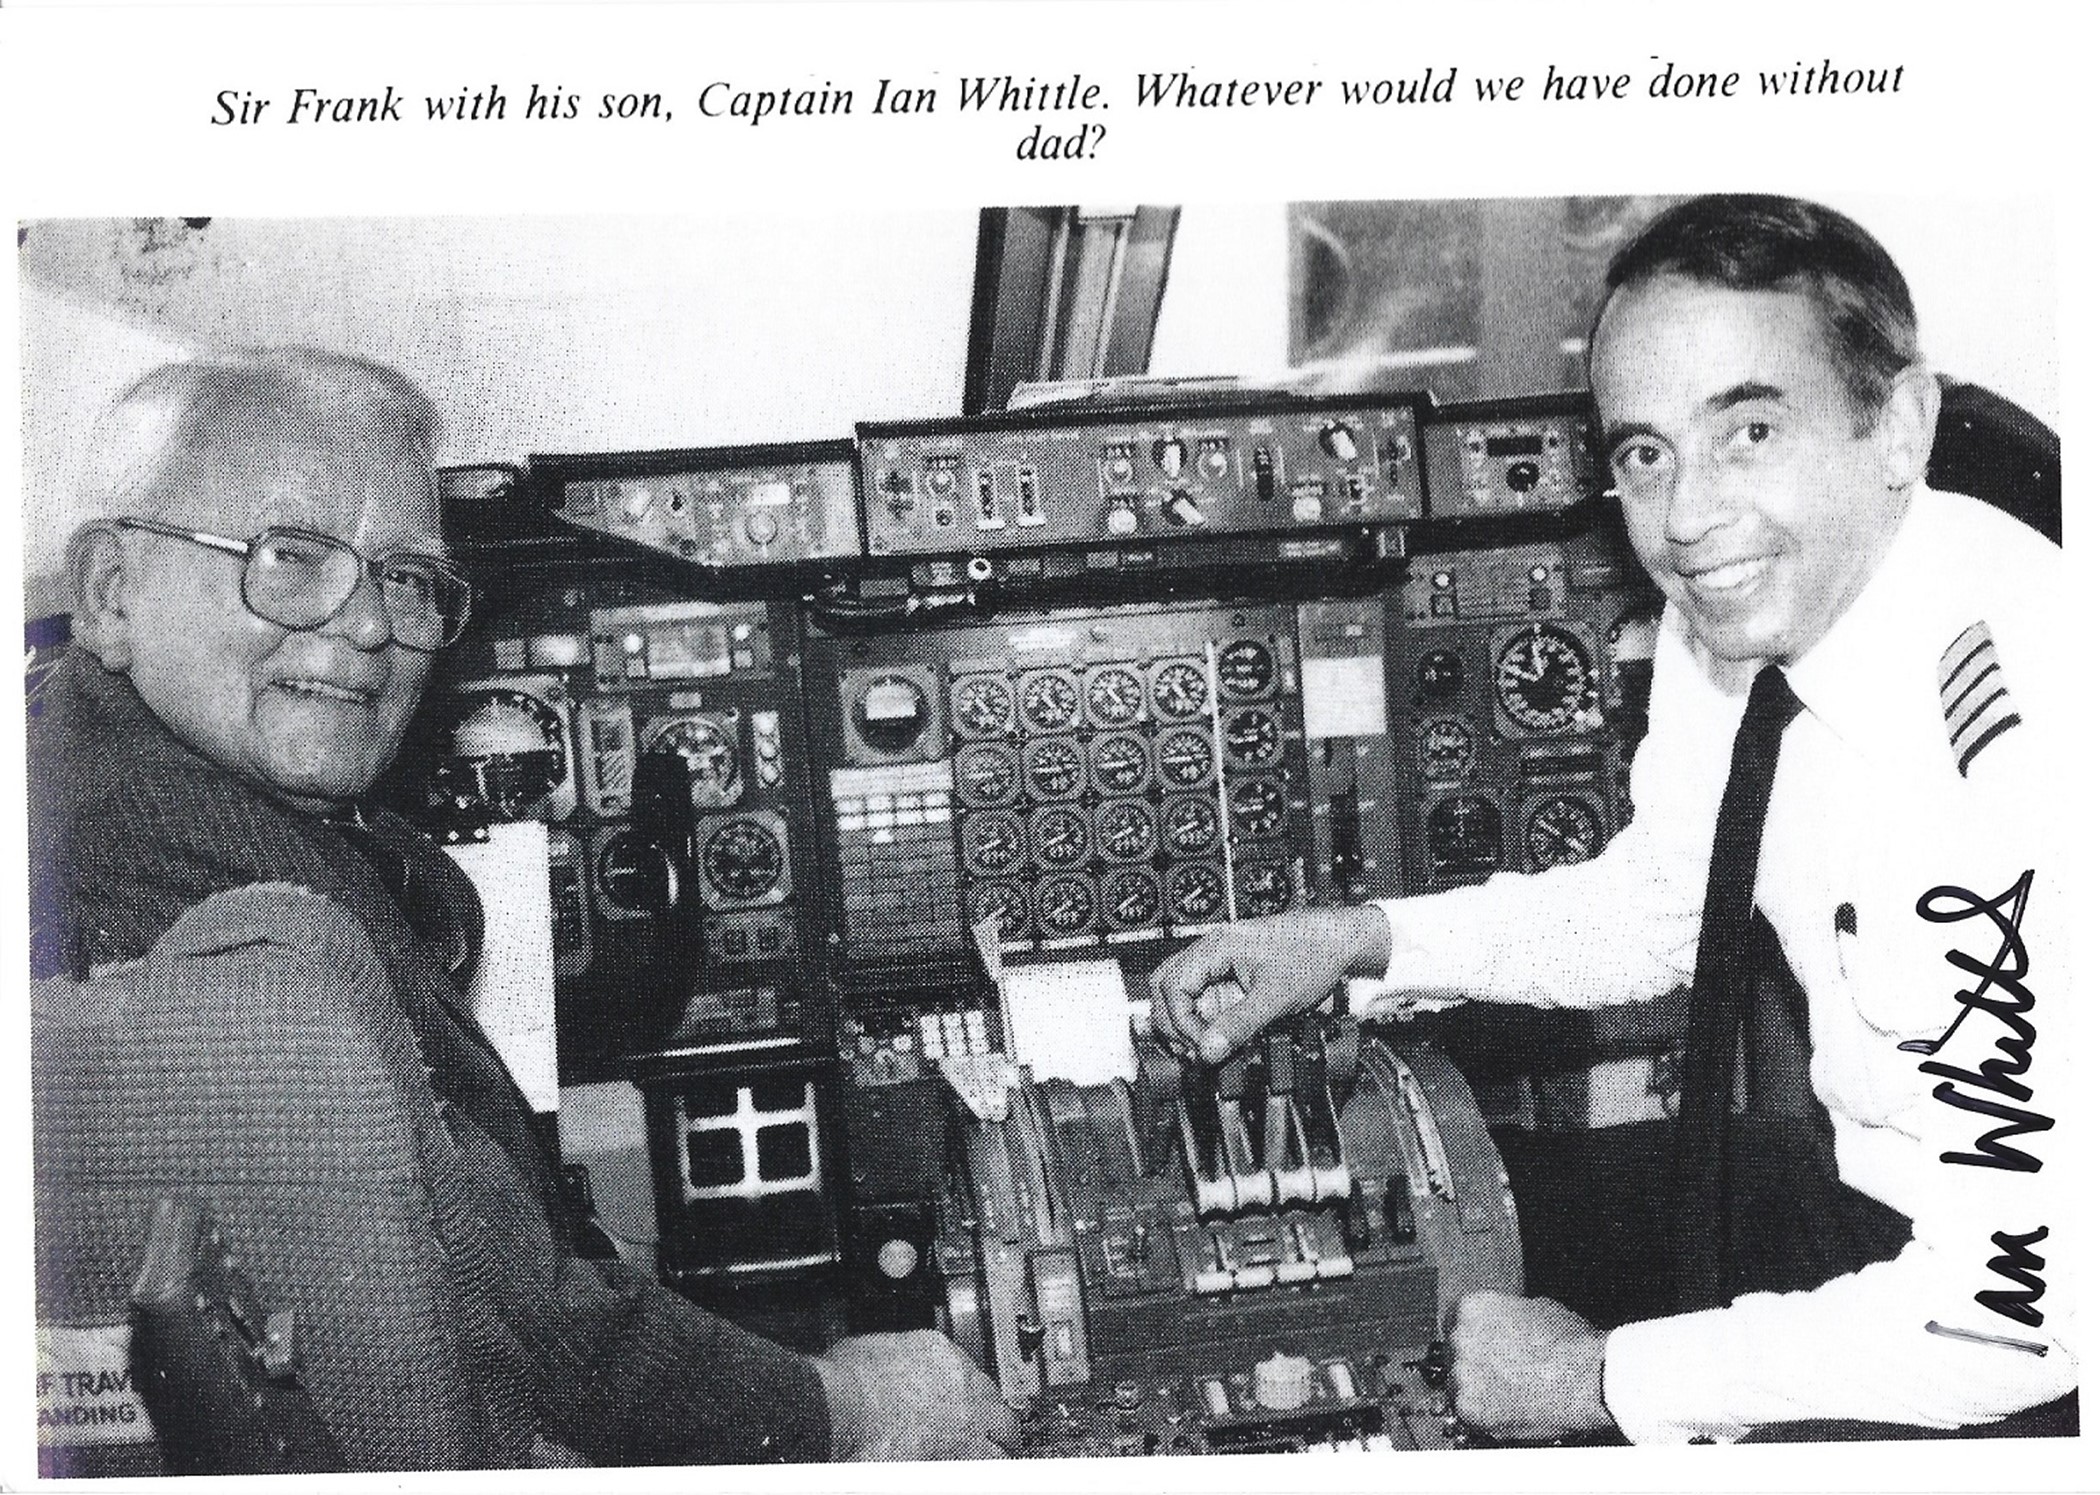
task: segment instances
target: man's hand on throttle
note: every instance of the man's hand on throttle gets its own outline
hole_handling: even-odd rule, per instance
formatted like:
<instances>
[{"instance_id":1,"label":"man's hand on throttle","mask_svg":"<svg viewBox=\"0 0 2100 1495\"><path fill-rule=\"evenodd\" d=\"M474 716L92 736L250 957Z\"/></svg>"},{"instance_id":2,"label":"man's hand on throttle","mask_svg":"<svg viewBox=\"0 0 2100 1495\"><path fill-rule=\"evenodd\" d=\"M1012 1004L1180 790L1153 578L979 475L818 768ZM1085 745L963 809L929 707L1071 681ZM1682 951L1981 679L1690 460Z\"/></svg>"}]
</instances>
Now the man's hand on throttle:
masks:
<instances>
[{"instance_id":1,"label":"man's hand on throttle","mask_svg":"<svg viewBox=\"0 0 2100 1495\"><path fill-rule=\"evenodd\" d=\"M829 1406L834 1460L877 1461L989 1458L1006 1456L1017 1436L1014 1417L995 1384L950 1340L930 1330L896 1334L871 1334L841 1340L812 1362L819 1371Z\"/></svg>"},{"instance_id":2,"label":"man's hand on throttle","mask_svg":"<svg viewBox=\"0 0 2100 1495\"><path fill-rule=\"evenodd\" d=\"M1383 911L1373 907L1308 910L1236 923L1209 934L1163 963L1153 976L1152 1024L1156 1035L1182 1055L1217 1064L1276 1021L1313 1007L1346 977L1383 975L1391 958L1391 932Z\"/></svg>"},{"instance_id":3,"label":"man's hand on throttle","mask_svg":"<svg viewBox=\"0 0 2100 1495\"><path fill-rule=\"evenodd\" d=\"M1606 1335L1556 1301L1477 1291L1461 1301L1451 1337L1453 1360L1450 1378L1455 1410L1466 1423L1504 1441L1543 1442L1565 1436L1606 1430L1615 1425L1601 1398Z\"/></svg>"}]
</instances>

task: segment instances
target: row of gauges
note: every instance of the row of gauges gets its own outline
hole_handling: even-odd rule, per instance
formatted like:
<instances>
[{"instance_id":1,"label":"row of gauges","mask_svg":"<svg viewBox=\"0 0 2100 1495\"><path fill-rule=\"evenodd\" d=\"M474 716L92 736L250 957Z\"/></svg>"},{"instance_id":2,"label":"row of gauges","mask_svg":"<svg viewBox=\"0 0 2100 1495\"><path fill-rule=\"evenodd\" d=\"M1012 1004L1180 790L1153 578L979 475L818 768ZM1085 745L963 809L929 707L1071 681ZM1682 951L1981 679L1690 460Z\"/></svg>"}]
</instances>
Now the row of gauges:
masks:
<instances>
[{"instance_id":1,"label":"row of gauges","mask_svg":"<svg viewBox=\"0 0 2100 1495\"><path fill-rule=\"evenodd\" d=\"M1220 842L1220 813L1216 799L1203 794L1168 796L1159 806L1134 798L1107 800L1088 811L1070 804L1049 804L1025 814L1002 810L966 814L960 824L963 860L974 874L988 876L1008 875L1028 864L1041 868L1073 868L1093 857L1112 862L1141 862L1160 856L1189 857L1206 855ZM1283 831L1286 819L1285 791L1272 779L1253 779L1234 786L1226 799L1233 829L1242 839L1269 839Z\"/></svg>"},{"instance_id":2,"label":"row of gauges","mask_svg":"<svg viewBox=\"0 0 2100 1495\"><path fill-rule=\"evenodd\" d=\"M437 766L435 788L454 811L481 808L496 820L566 819L576 805L569 783L569 728L557 693L550 687L537 692L507 684L467 688L455 705L448 754ZM642 753L676 755L684 764L693 807L702 811L733 806L745 796L747 756L760 785L771 788L782 776L779 713L770 711L750 712L748 754L743 740L746 714L732 707L721 712L666 714L646 719L639 734ZM631 791L630 729L625 701L593 700L583 703L592 807L600 813L619 813Z\"/></svg>"},{"instance_id":3,"label":"row of gauges","mask_svg":"<svg viewBox=\"0 0 2100 1495\"><path fill-rule=\"evenodd\" d=\"M1024 790L1037 801L1073 798L1090 786L1108 796L1138 792L1155 779L1168 790L1198 789L1213 780L1218 759L1210 735L1196 728L1164 732L1152 741L1132 732L1098 737L1090 745L1072 737L1035 738L1019 748L1006 744L972 744L956 756L958 792L966 805L988 806L1012 803ZM1232 769L1253 771L1277 765L1283 754L1282 730L1274 713L1253 709L1236 713L1226 724L1223 748L1226 762Z\"/></svg>"},{"instance_id":4,"label":"row of gauges","mask_svg":"<svg viewBox=\"0 0 2100 1495\"><path fill-rule=\"evenodd\" d=\"M1425 844L1432 867L1445 876L1475 876L1493 872L1504 864L1504 818L1500 804L1485 795L1463 795L1439 801L1429 809L1424 821ZM1605 842L1603 813L1593 800L1574 794L1553 794L1531 805L1523 818L1522 847L1527 869L1534 871L1586 861L1599 854Z\"/></svg>"},{"instance_id":5,"label":"row of gauges","mask_svg":"<svg viewBox=\"0 0 2100 1495\"><path fill-rule=\"evenodd\" d=\"M1111 868L1095 876L1081 872L1057 872L1028 886L1001 878L977 883L967 897L972 924L997 917L1001 941L1022 940L1034 930L1049 939L1089 936L1099 929L1136 933L1156 931L1162 926L1189 928L1215 923L1228 915L1228 888L1223 870L1212 862L1191 862L1158 869L1142 866ZM1293 906L1294 887L1289 868L1275 861L1241 862L1235 872L1234 902L1241 917L1278 912Z\"/></svg>"},{"instance_id":6,"label":"row of gauges","mask_svg":"<svg viewBox=\"0 0 2100 1495\"><path fill-rule=\"evenodd\" d=\"M1203 660L1183 657L1156 662L1147 668L1123 663L1096 666L1076 680L1068 670L1039 670L1022 675L1016 685L999 673L960 674L950 687L951 711L956 732L965 739L981 740L1006 736L1018 727L1022 732L1053 733L1088 725L1110 729L1139 723L1149 714L1161 722L1190 721L1204 716L1211 706L1209 678ZM1216 666L1219 694L1231 700L1257 700L1273 692L1277 674L1275 657L1266 643L1242 638L1219 651Z\"/></svg>"}]
</instances>

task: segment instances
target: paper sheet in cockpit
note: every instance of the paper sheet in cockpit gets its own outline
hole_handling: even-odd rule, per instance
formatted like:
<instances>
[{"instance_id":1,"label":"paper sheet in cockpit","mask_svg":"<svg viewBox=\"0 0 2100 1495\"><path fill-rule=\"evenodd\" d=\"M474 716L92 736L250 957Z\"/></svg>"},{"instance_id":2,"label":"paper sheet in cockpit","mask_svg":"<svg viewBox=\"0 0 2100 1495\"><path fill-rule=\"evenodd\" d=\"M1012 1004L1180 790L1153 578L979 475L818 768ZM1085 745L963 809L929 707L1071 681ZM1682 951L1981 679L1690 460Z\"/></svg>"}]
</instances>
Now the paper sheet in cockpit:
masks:
<instances>
[{"instance_id":1,"label":"paper sheet in cockpit","mask_svg":"<svg viewBox=\"0 0 2100 1495\"><path fill-rule=\"evenodd\" d=\"M1003 982L1011 1030L1008 1038L1016 1061L1029 1065L1036 1078L1062 1078L1077 1084L1102 1084L1113 1078L1132 1079L1136 1070L1129 1027L1136 1004L1126 985L1121 966L1115 960L1094 960L1005 968Z\"/></svg>"}]
</instances>

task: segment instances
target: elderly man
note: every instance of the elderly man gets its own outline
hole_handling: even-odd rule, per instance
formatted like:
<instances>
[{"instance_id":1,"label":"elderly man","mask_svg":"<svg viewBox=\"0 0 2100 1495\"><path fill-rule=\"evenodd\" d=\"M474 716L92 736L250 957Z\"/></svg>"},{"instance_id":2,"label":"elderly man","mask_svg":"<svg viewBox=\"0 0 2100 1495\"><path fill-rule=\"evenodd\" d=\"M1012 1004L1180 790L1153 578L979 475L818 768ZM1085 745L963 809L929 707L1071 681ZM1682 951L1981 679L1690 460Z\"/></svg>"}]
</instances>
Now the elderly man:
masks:
<instances>
[{"instance_id":1,"label":"elderly man","mask_svg":"<svg viewBox=\"0 0 2100 1495\"><path fill-rule=\"evenodd\" d=\"M1950 1429L1996 1421L2064 1396L2076 1383L2060 1303L2043 1297L2062 1224L2042 1190L2054 1180L2049 1066L2065 1045L2048 1014L2065 989L2064 906L2048 823L2061 777L2047 655L2058 553L1995 510L1923 486L1939 393L1919 358L1908 288L1882 247L1840 214L1786 198L1705 198L1666 212L1615 260L1591 348L1592 382L1610 466L1635 550L1667 598L1655 668L1651 731L1633 764L1633 823L1592 863L1428 897L1237 925L1184 950L1156 973L1154 1023L1170 1042L1213 1063L1272 1020L1320 1001L1345 977L1375 978L1374 1014L1429 996L1581 1007L1693 988L1684 1098L1675 1138L1632 1127L1510 1146L1534 1292L1585 1302L1641 1277L1608 1335L1552 1297L1467 1299L1452 1330L1456 1408L1469 1421L1507 1438L1622 1433L1636 1441L1732 1440L1775 1425ZM1829 1127L1735 1111L1737 1046L1764 1021L1747 957L1754 901L1806 993L1811 1082Z\"/></svg>"},{"instance_id":2,"label":"elderly man","mask_svg":"<svg viewBox=\"0 0 2100 1495\"><path fill-rule=\"evenodd\" d=\"M359 802L397 750L437 650L456 639L466 617L467 588L446 561L432 462L437 420L430 402L396 371L358 359L287 349L165 367L120 398L101 438L98 518L79 529L68 552L75 644L43 691L31 738L33 948L43 972L140 957L183 911L220 889L275 879L304 885L341 901L371 932L423 1049L448 1127L473 1170L480 1240L444 1242L455 1261L497 1261L463 1290L487 1367L492 1464L522 1463L539 1434L607 1463L993 1456L1012 1425L994 1386L947 1341L930 1333L852 1338L810 1360L726 1325L619 1264L576 1259L554 1167L505 1068L468 1013L461 992L479 943L479 908L462 874L403 822Z\"/></svg>"}]
</instances>

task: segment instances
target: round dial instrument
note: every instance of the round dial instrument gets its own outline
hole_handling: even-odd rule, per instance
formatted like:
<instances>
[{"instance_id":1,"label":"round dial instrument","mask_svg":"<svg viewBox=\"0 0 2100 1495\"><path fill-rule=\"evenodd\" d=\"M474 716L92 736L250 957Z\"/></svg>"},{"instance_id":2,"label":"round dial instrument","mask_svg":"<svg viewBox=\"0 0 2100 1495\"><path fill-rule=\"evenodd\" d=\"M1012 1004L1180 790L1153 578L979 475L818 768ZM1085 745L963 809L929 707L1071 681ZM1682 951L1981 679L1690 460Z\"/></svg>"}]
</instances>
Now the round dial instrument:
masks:
<instances>
[{"instance_id":1,"label":"round dial instrument","mask_svg":"<svg viewBox=\"0 0 2100 1495\"><path fill-rule=\"evenodd\" d=\"M1459 655L1452 649L1437 649L1424 656L1418 665L1418 682L1423 698L1431 700L1445 700L1455 696L1463 685L1465 674L1464 667Z\"/></svg>"},{"instance_id":2,"label":"round dial instrument","mask_svg":"<svg viewBox=\"0 0 2100 1495\"><path fill-rule=\"evenodd\" d=\"M517 820L539 811L541 803L563 785L567 776L566 736L561 714L540 697L524 691L502 688L473 692L459 702L459 714L450 733L450 755L436 766L435 778L440 791L461 810L479 804L500 820Z\"/></svg>"},{"instance_id":3,"label":"round dial instrument","mask_svg":"<svg viewBox=\"0 0 2100 1495\"><path fill-rule=\"evenodd\" d=\"M997 916L1000 941L1011 941L1024 938L1028 932L1030 907L1028 896L1021 888L1010 882L988 882L974 886L969 896L970 919L973 926L990 917Z\"/></svg>"},{"instance_id":4,"label":"round dial instrument","mask_svg":"<svg viewBox=\"0 0 2100 1495\"><path fill-rule=\"evenodd\" d=\"M956 772L960 792L966 803L981 805L1006 802L1017 792L1020 780L1020 764L1014 752L1004 746L978 745L964 750L956 759Z\"/></svg>"},{"instance_id":5,"label":"round dial instrument","mask_svg":"<svg viewBox=\"0 0 2100 1495\"><path fill-rule=\"evenodd\" d=\"M1276 671L1275 657L1267 645L1252 639L1240 639L1226 646L1218 655L1217 672L1220 689L1228 696L1249 698L1263 695L1274 682Z\"/></svg>"},{"instance_id":6,"label":"round dial instrument","mask_svg":"<svg viewBox=\"0 0 2100 1495\"><path fill-rule=\"evenodd\" d=\"M739 819L721 826L705 839L701 858L702 871L709 885L725 899L743 903L762 898L778 886L785 867L784 849L770 830L755 821Z\"/></svg>"},{"instance_id":7,"label":"round dial instrument","mask_svg":"<svg viewBox=\"0 0 2100 1495\"><path fill-rule=\"evenodd\" d=\"M1226 892L1222 876L1208 864L1197 863L1176 867L1170 875L1169 890L1170 912L1173 923L1196 924L1211 922L1225 910Z\"/></svg>"},{"instance_id":8,"label":"round dial instrument","mask_svg":"<svg viewBox=\"0 0 2100 1495\"><path fill-rule=\"evenodd\" d=\"M595 864L595 879L601 898L626 914L666 912L677 904L679 879L674 864L661 848L633 830L622 827L606 838L598 848Z\"/></svg>"},{"instance_id":9,"label":"round dial instrument","mask_svg":"<svg viewBox=\"0 0 2100 1495\"><path fill-rule=\"evenodd\" d=\"M1508 640L1497 659L1495 679L1496 697L1512 722L1535 733L1563 732L1578 724L1591 693L1590 663L1580 643L1564 630L1537 624Z\"/></svg>"},{"instance_id":10,"label":"round dial instrument","mask_svg":"<svg viewBox=\"0 0 2100 1495\"><path fill-rule=\"evenodd\" d=\"M1437 803L1425 819L1425 834L1430 860L1438 871L1465 874L1491 871L1501 863L1502 817L1499 807L1491 800L1481 796L1466 796Z\"/></svg>"},{"instance_id":11,"label":"round dial instrument","mask_svg":"<svg viewBox=\"0 0 2100 1495\"><path fill-rule=\"evenodd\" d=\"M1094 921L1097 903L1093 885L1085 878L1070 874L1061 874L1045 881L1038 887L1035 900L1037 920L1046 933L1055 936L1075 934L1089 927Z\"/></svg>"},{"instance_id":12,"label":"round dial instrument","mask_svg":"<svg viewBox=\"0 0 2100 1495\"><path fill-rule=\"evenodd\" d=\"M1135 672L1125 666L1110 666L1096 670L1087 680L1085 690L1086 709L1091 719L1098 725L1114 727L1125 725L1140 718L1144 713L1145 691L1143 683Z\"/></svg>"},{"instance_id":13,"label":"round dial instrument","mask_svg":"<svg viewBox=\"0 0 2100 1495\"><path fill-rule=\"evenodd\" d=\"M1281 734L1275 714L1267 710L1249 707L1236 710L1225 720L1223 727L1224 750L1229 760L1238 766L1260 766L1274 762L1281 752Z\"/></svg>"},{"instance_id":14,"label":"round dial instrument","mask_svg":"<svg viewBox=\"0 0 2100 1495\"><path fill-rule=\"evenodd\" d=\"M1293 900L1292 884L1287 870L1279 864L1267 862L1243 863L1237 870L1239 912L1243 917L1276 913L1289 909Z\"/></svg>"},{"instance_id":15,"label":"round dial instrument","mask_svg":"<svg viewBox=\"0 0 2100 1495\"><path fill-rule=\"evenodd\" d=\"M1028 744L1024 758L1027 781L1035 792L1047 798L1060 798L1075 793L1084 778L1084 766L1078 747L1069 739L1050 738Z\"/></svg>"},{"instance_id":16,"label":"round dial instrument","mask_svg":"<svg viewBox=\"0 0 2100 1495\"><path fill-rule=\"evenodd\" d=\"M1156 843L1157 835L1149 806L1138 800L1117 800L1102 805L1096 813L1096 839L1104 854L1117 860L1133 861L1150 855Z\"/></svg>"},{"instance_id":17,"label":"round dial instrument","mask_svg":"<svg viewBox=\"0 0 2100 1495\"><path fill-rule=\"evenodd\" d=\"M1022 713L1028 724L1038 731L1058 731L1075 724L1080 714L1081 698L1078 687L1069 676L1059 673L1040 673L1027 678L1022 682L1020 700Z\"/></svg>"},{"instance_id":18,"label":"round dial instrument","mask_svg":"<svg viewBox=\"0 0 2100 1495\"><path fill-rule=\"evenodd\" d=\"M1218 813L1215 803L1207 797L1188 796L1171 799L1162 806L1161 818L1168 847L1177 855L1194 855L1207 850L1216 842L1218 834Z\"/></svg>"},{"instance_id":19,"label":"round dial instrument","mask_svg":"<svg viewBox=\"0 0 2100 1495\"><path fill-rule=\"evenodd\" d=\"M1208 704L1209 690L1205 671L1199 663L1176 659L1159 666L1153 676L1151 698L1158 715L1166 720L1183 720L1200 716Z\"/></svg>"},{"instance_id":20,"label":"round dial instrument","mask_svg":"<svg viewBox=\"0 0 2100 1495\"><path fill-rule=\"evenodd\" d=\"M1026 855L1027 835L1018 819L1007 812L967 816L962 825L962 840L965 859L971 868L980 873L996 875L1006 873L1019 865Z\"/></svg>"},{"instance_id":21,"label":"round dial instrument","mask_svg":"<svg viewBox=\"0 0 2100 1495\"><path fill-rule=\"evenodd\" d=\"M1285 817L1285 796L1282 787L1272 778L1254 778L1231 785L1229 800L1234 829L1244 836L1262 838L1275 835L1282 829Z\"/></svg>"},{"instance_id":22,"label":"round dial instrument","mask_svg":"<svg viewBox=\"0 0 2100 1495\"><path fill-rule=\"evenodd\" d=\"M1127 867L1106 877L1103 886L1103 903L1108 919L1121 928L1137 928L1155 924L1159 918L1162 902L1158 883L1148 871Z\"/></svg>"},{"instance_id":23,"label":"round dial instrument","mask_svg":"<svg viewBox=\"0 0 2100 1495\"><path fill-rule=\"evenodd\" d=\"M952 714L957 730L966 737L985 738L997 736L1006 730L1012 719L1013 697L1004 680L997 675L977 675L963 678L954 685L951 695Z\"/></svg>"},{"instance_id":24,"label":"round dial instrument","mask_svg":"<svg viewBox=\"0 0 2100 1495\"><path fill-rule=\"evenodd\" d=\"M1171 786L1183 788L1194 787L1208 781L1213 767L1213 752L1210 737L1194 728L1183 728L1165 734L1158 740L1157 753L1160 776Z\"/></svg>"},{"instance_id":25,"label":"round dial instrument","mask_svg":"<svg viewBox=\"0 0 2100 1495\"><path fill-rule=\"evenodd\" d=\"M645 751L676 754L686 765L691 801L696 809L717 808L734 804L741 793L740 756L733 726L708 717L692 717L665 723L649 738Z\"/></svg>"},{"instance_id":26,"label":"round dial instrument","mask_svg":"<svg viewBox=\"0 0 2100 1495\"><path fill-rule=\"evenodd\" d=\"M1130 792L1142 786L1148 775L1148 763L1145 745L1141 739L1127 732L1103 737L1095 743L1092 752L1092 765L1095 781L1105 792L1118 794Z\"/></svg>"},{"instance_id":27,"label":"round dial instrument","mask_svg":"<svg viewBox=\"0 0 2100 1495\"><path fill-rule=\"evenodd\" d=\"M1533 870L1582 862L1595 857L1604 844L1602 821L1595 806L1587 800L1559 794L1539 802L1530 812L1525 823L1524 840L1527 862Z\"/></svg>"},{"instance_id":28,"label":"round dial instrument","mask_svg":"<svg viewBox=\"0 0 2100 1495\"><path fill-rule=\"evenodd\" d=\"M880 753L893 755L907 752L917 743L932 720L933 708L919 682L909 676L894 673L881 675L867 682L851 707L852 724L862 741Z\"/></svg>"},{"instance_id":29,"label":"round dial instrument","mask_svg":"<svg viewBox=\"0 0 2100 1495\"><path fill-rule=\"evenodd\" d=\"M1433 782L1454 782L1464 777L1471 769L1475 760L1476 740L1472 729L1464 721L1453 718L1439 718L1426 723L1421 730L1418 745L1418 761L1423 777Z\"/></svg>"},{"instance_id":30,"label":"round dial instrument","mask_svg":"<svg viewBox=\"0 0 2100 1495\"><path fill-rule=\"evenodd\" d=\"M1075 865L1084 859L1089 849L1091 835L1088 822L1074 810L1059 805L1036 811L1030 822L1030 837L1037 862L1045 866L1066 867Z\"/></svg>"}]
</instances>

